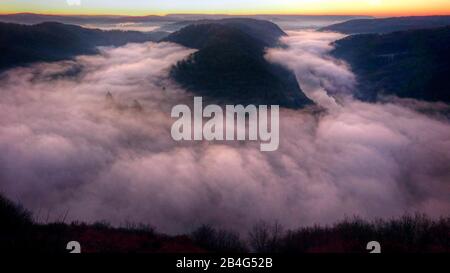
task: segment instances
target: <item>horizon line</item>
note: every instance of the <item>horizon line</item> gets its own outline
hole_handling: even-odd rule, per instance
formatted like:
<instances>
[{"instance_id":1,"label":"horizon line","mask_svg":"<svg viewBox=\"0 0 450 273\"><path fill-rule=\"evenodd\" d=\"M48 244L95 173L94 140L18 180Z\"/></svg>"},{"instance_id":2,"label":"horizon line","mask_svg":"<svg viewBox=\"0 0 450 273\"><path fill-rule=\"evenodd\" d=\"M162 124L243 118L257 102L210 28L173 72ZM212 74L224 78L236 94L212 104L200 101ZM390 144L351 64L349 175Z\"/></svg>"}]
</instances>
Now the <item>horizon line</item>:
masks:
<instances>
[{"instance_id":1,"label":"horizon line","mask_svg":"<svg viewBox=\"0 0 450 273\"><path fill-rule=\"evenodd\" d=\"M108 17L106 16L127 17L144 17L153 16L157 17L178 16L200 15L219 16L309 16L313 17L324 16L331 16L366 17L384 18L393 17L419 17L442 16L450 16L450 14L425 14L421 15L407 14L404 15L398 14L374 15L366 14L311 14L291 13L293 14L285 13L250 13L246 14L220 13L169 13L137 15L121 14L95 14L63 13L51 13L53 12L46 13L26 12L4 13L0 12L0 15L22 15L26 14L31 15L37 15L60 16L79 16L92 17L96 16L101 17L101 16Z\"/></svg>"}]
</instances>

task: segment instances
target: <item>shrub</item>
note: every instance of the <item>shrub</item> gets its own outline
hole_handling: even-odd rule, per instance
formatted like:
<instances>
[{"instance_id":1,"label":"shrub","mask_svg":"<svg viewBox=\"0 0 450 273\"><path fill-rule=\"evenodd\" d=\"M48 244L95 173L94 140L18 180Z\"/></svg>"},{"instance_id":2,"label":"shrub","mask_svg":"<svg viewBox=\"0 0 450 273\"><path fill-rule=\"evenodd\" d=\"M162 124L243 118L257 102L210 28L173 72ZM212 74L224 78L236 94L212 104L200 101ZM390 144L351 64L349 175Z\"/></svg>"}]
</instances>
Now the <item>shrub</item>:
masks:
<instances>
[{"instance_id":1,"label":"shrub","mask_svg":"<svg viewBox=\"0 0 450 273\"><path fill-rule=\"evenodd\" d=\"M191 238L194 242L194 243L203 248L210 251L222 253L242 253L247 252L247 248L244 242L240 238L239 234L235 232L222 229L218 230L209 225L202 225L191 234Z\"/></svg>"}]
</instances>

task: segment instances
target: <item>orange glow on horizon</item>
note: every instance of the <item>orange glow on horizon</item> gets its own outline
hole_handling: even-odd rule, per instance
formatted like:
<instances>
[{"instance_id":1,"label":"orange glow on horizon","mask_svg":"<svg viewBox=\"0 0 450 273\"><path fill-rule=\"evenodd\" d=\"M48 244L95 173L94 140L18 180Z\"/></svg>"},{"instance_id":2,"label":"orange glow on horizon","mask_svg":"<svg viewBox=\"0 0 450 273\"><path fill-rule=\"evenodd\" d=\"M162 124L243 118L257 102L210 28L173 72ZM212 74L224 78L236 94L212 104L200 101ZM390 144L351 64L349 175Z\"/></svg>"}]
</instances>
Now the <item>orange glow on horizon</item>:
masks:
<instances>
[{"instance_id":1,"label":"orange glow on horizon","mask_svg":"<svg viewBox=\"0 0 450 273\"><path fill-rule=\"evenodd\" d=\"M450 11L424 11L412 13L413 12L373 12L369 13L364 11L358 12L335 12L331 13L309 12L310 13L302 12L282 12L272 11L255 13L243 12L233 12L229 13L213 12L199 12L191 11L170 13L168 12L160 12L162 13L155 12L151 13L145 12L113 13L111 12L86 12L82 13L62 11L58 11L48 10L50 11L36 12L23 11L5 12L0 11L0 15L6 15L26 13L34 14L49 15L94 16L137 16L135 17L144 16L161 16L182 14L185 15L220 15L239 16L270 15L281 15L304 16L362 16L385 17L396 17L419 16L450 16Z\"/></svg>"},{"instance_id":2,"label":"orange glow on horizon","mask_svg":"<svg viewBox=\"0 0 450 273\"><path fill-rule=\"evenodd\" d=\"M104 1L96 0L81 0L81 5L71 6L67 5L65 0L58 1L32 0L19 0L15 1L0 2L0 14L23 13L34 13L54 15L114 15L133 16L179 14L217 14L240 15L345 15L367 15L379 17L400 16L450 15L450 0L325 0L216 0L207 2L198 0L157 0L145 2L134 0L111 2L109 6L99 5Z\"/></svg>"}]
</instances>

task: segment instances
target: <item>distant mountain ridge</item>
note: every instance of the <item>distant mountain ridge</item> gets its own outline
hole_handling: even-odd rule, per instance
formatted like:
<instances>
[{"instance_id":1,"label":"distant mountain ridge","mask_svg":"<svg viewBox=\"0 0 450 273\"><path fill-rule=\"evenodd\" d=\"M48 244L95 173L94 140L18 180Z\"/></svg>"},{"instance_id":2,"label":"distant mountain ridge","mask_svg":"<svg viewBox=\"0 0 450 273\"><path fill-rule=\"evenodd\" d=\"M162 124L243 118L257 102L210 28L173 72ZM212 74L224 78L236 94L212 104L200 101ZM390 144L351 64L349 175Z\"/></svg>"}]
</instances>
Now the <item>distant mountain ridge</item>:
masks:
<instances>
[{"instance_id":1,"label":"distant mountain ridge","mask_svg":"<svg viewBox=\"0 0 450 273\"><path fill-rule=\"evenodd\" d=\"M442 27L450 25L450 16L413 16L411 17L397 17L387 18L365 19L356 19L328 26L320 29L322 31L328 31L339 32L347 34L359 34L382 33L388 33L398 31L433 28Z\"/></svg>"},{"instance_id":2,"label":"distant mountain ridge","mask_svg":"<svg viewBox=\"0 0 450 273\"><path fill-rule=\"evenodd\" d=\"M14 14L0 14L0 21L2 22L26 24L36 24L51 21L69 24L109 24L132 23L141 23L160 22L164 23L183 22L191 22L195 20L213 20L231 18L249 18L279 22L289 20L309 20L313 19L322 21L325 20L342 21L359 18L369 18L371 17L360 15L334 15L329 16L311 15L246 15L212 14L179 14L155 15L135 16L113 15L55 15L32 13L16 13Z\"/></svg>"},{"instance_id":3,"label":"distant mountain ridge","mask_svg":"<svg viewBox=\"0 0 450 273\"><path fill-rule=\"evenodd\" d=\"M412 98L429 101L437 101L450 102L450 26L441 28L404 31L387 34L366 34L350 36L335 42L335 48L331 54L348 62L357 76L359 84L356 96L364 100L374 101L381 95L394 95L404 98Z\"/></svg>"},{"instance_id":4,"label":"distant mountain ridge","mask_svg":"<svg viewBox=\"0 0 450 273\"><path fill-rule=\"evenodd\" d=\"M106 24L123 23L132 22L136 23L143 22L169 22L177 18L170 18L162 16L155 15L143 16L130 16L108 15L50 15L46 14L24 13L19 13L15 14L6 14L0 15L0 21L8 23L29 24L37 24L45 22L57 22L67 24L89 24L102 23Z\"/></svg>"},{"instance_id":5,"label":"distant mountain ridge","mask_svg":"<svg viewBox=\"0 0 450 273\"><path fill-rule=\"evenodd\" d=\"M199 49L187 59L179 62L171 68L171 76L184 87L197 94L225 102L247 104L277 104L285 107L298 108L312 103L301 90L293 73L279 65L269 63L264 57L265 48L276 46L280 37L286 34L276 25L267 21L240 18L212 21L203 21L192 24L170 35L162 40L180 44L184 46Z\"/></svg>"},{"instance_id":6,"label":"distant mountain ridge","mask_svg":"<svg viewBox=\"0 0 450 273\"><path fill-rule=\"evenodd\" d=\"M154 41L158 40L159 36L149 33L144 33L132 31L104 31L96 29L88 29L73 25L64 24L53 22L47 22L35 25L23 25L7 23L0 23L0 51L2 55L0 59L0 71L6 69L39 61L55 61L72 58L77 55L84 54L94 54L98 53L97 46L120 46L130 42L139 42Z\"/></svg>"}]
</instances>

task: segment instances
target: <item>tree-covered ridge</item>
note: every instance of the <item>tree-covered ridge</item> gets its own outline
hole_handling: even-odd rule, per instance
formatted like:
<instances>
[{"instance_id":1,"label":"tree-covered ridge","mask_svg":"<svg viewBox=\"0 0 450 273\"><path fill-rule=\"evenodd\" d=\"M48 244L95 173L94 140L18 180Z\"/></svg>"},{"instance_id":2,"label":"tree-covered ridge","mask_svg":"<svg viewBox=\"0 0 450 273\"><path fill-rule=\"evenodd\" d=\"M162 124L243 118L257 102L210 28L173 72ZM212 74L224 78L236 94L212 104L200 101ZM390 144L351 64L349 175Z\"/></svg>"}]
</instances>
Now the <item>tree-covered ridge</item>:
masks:
<instances>
[{"instance_id":1,"label":"tree-covered ridge","mask_svg":"<svg viewBox=\"0 0 450 273\"><path fill-rule=\"evenodd\" d=\"M366 19L356 19L328 26L321 29L323 31L330 31L339 32L347 34L359 34L382 33L389 33L397 31L402 31L418 29L422 29L442 27L450 25L450 16L412 16L410 17L396 17L388 18Z\"/></svg>"},{"instance_id":2,"label":"tree-covered ridge","mask_svg":"<svg viewBox=\"0 0 450 273\"><path fill-rule=\"evenodd\" d=\"M406 98L412 98L430 101L439 101L450 102L450 83L447 78L450 73L450 27L406 31L380 35L376 34L356 35L345 38L336 42L336 47L332 53L336 57L346 60L352 67L358 78L359 83L357 96L366 100L374 100L380 95L394 95Z\"/></svg>"},{"instance_id":3,"label":"tree-covered ridge","mask_svg":"<svg viewBox=\"0 0 450 273\"><path fill-rule=\"evenodd\" d=\"M57 61L70 58L82 54L94 54L98 53L97 46L120 46L130 42L139 42L154 41L160 38L159 33L144 33L133 31L106 31L95 29L88 29L77 26L51 22L47 22L35 25L25 25L6 23L0 23L0 52L2 52L2 58L0 58L0 71L6 69L39 61Z\"/></svg>"},{"instance_id":4,"label":"tree-covered ridge","mask_svg":"<svg viewBox=\"0 0 450 273\"><path fill-rule=\"evenodd\" d=\"M278 65L270 63L264 58L265 48L277 45L277 41L285 33L274 24L269 22L251 19L228 19L218 21L218 23L207 23L203 22L190 25L170 35L164 40L181 44L198 50L187 59L177 63L172 69L171 76L184 87L197 94L225 102L248 104L276 104L287 107L296 108L312 103L302 92L293 73Z\"/></svg>"}]
</instances>

